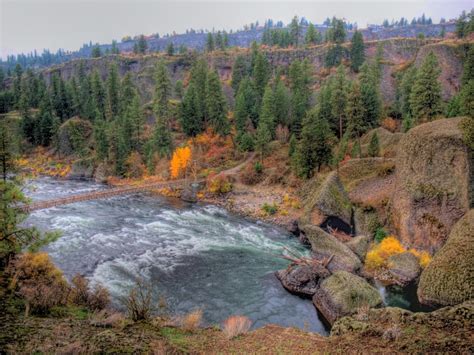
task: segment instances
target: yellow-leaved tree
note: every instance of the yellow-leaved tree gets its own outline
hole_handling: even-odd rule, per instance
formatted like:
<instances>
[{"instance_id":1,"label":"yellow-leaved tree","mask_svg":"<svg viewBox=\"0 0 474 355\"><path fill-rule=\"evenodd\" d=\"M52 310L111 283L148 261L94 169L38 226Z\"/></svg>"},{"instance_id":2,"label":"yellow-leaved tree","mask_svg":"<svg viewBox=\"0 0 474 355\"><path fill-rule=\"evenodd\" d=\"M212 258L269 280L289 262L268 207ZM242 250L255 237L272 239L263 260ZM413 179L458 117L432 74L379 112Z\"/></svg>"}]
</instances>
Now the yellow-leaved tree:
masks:
<instances>
[{"instance_id":1,"label":"yellow-leaved tree","mask_svg":"<svg viewBox=\"0 0 474 355\"><path fill-rule=\"evenodd\" d=\"M191 160L191 149L187 146L184 147L178 148L174 151L170 164L170 172L172 178L177 178L184 175L185 178L187 169L190 164Z\"/></svg>"}]
</instances>

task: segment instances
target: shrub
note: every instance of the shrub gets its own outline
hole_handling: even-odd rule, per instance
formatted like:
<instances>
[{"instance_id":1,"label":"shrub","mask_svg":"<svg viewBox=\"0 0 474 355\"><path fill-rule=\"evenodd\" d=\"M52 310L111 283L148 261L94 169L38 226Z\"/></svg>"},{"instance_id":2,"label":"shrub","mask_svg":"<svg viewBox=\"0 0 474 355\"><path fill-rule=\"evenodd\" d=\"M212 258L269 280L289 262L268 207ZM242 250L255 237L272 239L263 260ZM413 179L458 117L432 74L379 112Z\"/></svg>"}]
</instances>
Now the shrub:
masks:
<instances>
[{"instance_id":1,"label":"shrub","mask_svg":"<svg viewBox=\"0 0 474 355\"><path fill-rule=\"evenodd\" d=\"M230 339L234 338L240 335L245 334L250 330L252 322L245 316L231 316L224 321L223 326L223 331L227 338Z\"/></svg>"},{"instance_id":2,"label":"shrub","mask_svg":"<svg viewBox=\"0 0 474 355\"><path fill-rule=\"evenodd\" d=\"M371 250L369 250L366 256L366 266L369 270L373 270L388 266L387 263L389 257L393 255L405 252L407 250L401 245L400 241L393 236L388 236L383 239L380 243L375 245Z\"/></svg>"},{"instance_id":3,"label":"shrub","mask_svg":"<svg viewBox=\"0 0 474 355\"><path fill-rule=\"evenodd\" d=\"M254 169L257 174L261 174L263 171L263 167L262 163L257 161L254 165Z\"/></svg>"},{"instance_id":4,"label":"shrub","mask_svg":"<svg viewBox=\"0 0 474 355\"><path fill-rule=\"evenodd\" d=\"M72 280L72 286L71 290L69 294L69 299L73 304L85 306L89 309L94 310L101 310L107 307L110 302L110 299L108 290L102 286L98 284L90 291L88 280L84 276L77 274Z\"/></svg>"},{"instance_id":5,"label":"shrub","mask_svg":"<svg viewBox=\"0 0 474 355\"><path fill-rule=\"evenodd\" d=\"M290 135L289 130L287 127L280 124L279 124L276 129L275 135L277 140L281 142L282 143L287 143Z\"/></svg>"},{"instance_id":6,"label":"shrub","mask_svg":"<svg viewBox=\"0 0 474 355\"><path fill-rule=\"evenodd\" d=\"M245 151L253 151L254 149L254 145L255 145L253 137L248 133L244 133L240 138L238 141L239 141L239 146L240 150Z\"/></svg>"},{"instance_id":7,"label":"shrub","mask_svg":"<svg viewBox=\"0 0 474 355\"><path fill-rule=\"evenodd\" d=\"M185 331L192 331L196 329L200 326L202 319L203 312L200 309L196 309L198 310L193 311L182 317L181 321L181 325Z\"/></svg>"},{"instance_id":8,"label":"shrub","mask_svg":"<svg viewBox=\"0 0 474 355\"><path fill-rule=\"evenodd\" d=\"M378 243L380 243L387 235L386 231L382 228L377 228L375 234L375 241Z\"/></svg>"},{"instance_id":9,"label":"shrub","mask_svg":"<svg viewBox=\"0 0 474 355\"><path fill-rule=\"evenodd\" d=\"M17 257L10 266L9 271L13 276L10 287L26 300L26 314L29 314L30 309L36 313L44 314L49 313L53 307L65 305L67 300L67 296L69 289L68 285L62 273L51 261L47 253L26 253Z\"/></svg>"},{"instance_id":10,"label":"shrub","mask_svg":"<svg viewBox=\"0 0 474 355\"><path fill-rule=\"evenodd\" d=\"M133 178L138 178L142 177L145 171L145 166L142 159L141 155L137 152L135 151L130 154L125 163L126 169L126 177Z\"/></svg>"},{"instance_id":11,"label":"shrub","mask_svg":"<svg viewBox=\"0 0 474 355\"><path fill-rule=\"evenodd\" d=\"M262 209L265 213L269 215L273 215L277 213L278 211L278 206L274 203L270 204L266 203L264 203L262 207Z\"/></svg>"},{"instance_id":12,"label":"shrub","mask_svg":"<svg viewBox=\"0 0 474 355\"><path fill-rule=\"evenodd\" d=\"M152 289L149 285L145 285L142 281L137 281L136 286L132 288L127 298L123 302L127 310L128 315L131 320L135 321L144 320L148 320L151 316L154 310L152 300Z\"/></svg>"},{"instance_id":13,"label":"shrub","mask_svg":"<svg viewBox=\"0 0 474 355\"><path fill-rule=\"evenodd\" d=\"M213 177L208 180L208 191L211 193L218 195L224 194L229 192L232 191L233 186L228 176L222 175L218 175L214 177Z\"/></svg>"},{"instance_id":14,"label":"shrub","mask_svg":"<svg viewBox=\"0 0 474 355\"><path fill-rule=\"evenodd\" d=\"M254 185L262 181L264 177L264 175L262 172L258 173L257 171L258 167L254 166L251 165L253 164L247 164L243 170L241 172L239 176L241 181L245 184L248 185Z\"/></svg>"}]
</instances>

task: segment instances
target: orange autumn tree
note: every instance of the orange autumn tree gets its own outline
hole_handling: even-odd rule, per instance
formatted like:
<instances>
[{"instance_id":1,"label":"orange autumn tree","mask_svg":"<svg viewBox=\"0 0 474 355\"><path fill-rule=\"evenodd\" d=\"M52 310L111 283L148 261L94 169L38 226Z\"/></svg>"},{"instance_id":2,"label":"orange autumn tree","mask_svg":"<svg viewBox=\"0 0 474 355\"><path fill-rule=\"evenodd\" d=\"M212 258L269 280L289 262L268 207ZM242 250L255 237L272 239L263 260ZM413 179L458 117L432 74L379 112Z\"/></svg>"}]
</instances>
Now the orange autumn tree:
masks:
<instances>
[{"instance_id":1,"label":"orange autumn tree","mask_svg":"<svg viewBox=\"0 0 474 355\"><path fill-rule=\"evenodd\" d=\"M191 149L187 146L178 148L174 151L170 164L170 172L172 178L177 178L182 175L186 176L186 171L191 161Z\"/></svg>"}]
</instances>

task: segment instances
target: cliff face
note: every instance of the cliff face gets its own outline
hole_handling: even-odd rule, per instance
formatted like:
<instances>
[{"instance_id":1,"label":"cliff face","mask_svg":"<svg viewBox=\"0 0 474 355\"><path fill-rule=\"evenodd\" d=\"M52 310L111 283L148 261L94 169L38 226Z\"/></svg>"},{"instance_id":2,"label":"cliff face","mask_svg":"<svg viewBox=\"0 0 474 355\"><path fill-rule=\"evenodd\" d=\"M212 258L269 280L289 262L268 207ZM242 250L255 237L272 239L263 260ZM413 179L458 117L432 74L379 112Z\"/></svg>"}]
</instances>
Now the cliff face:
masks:
<instances>
[{"instance_id":1,"label":"cliff face","mask_svg":"<svg viewBox=\"0 0 474 355\"><path fill-rule=\"evenodd\" d=\"M395 97L395 73L405 68L412 63L417 66L421 64L428 53L433 50L438 57L442 72L440 78L443 88L443 98L448 99L459 89L463 63L463 43L441 42L437 40L426 40L403 38L397 38L388 40L366 42L366 56L369 61L375 58L377 45L381 43L383 50L382 80L380 86L383 99L387 104L393 101ZM190 67L196 54L190 53L171 57L156 54L132 57L118 55L92 59L75 60L43 70L47 81L53 72L59 72L64 79L70 79L78 70L80 63L84 63L86 72L97 69L104 80L106 78L108 66L111 62L116 62L122 76L129 71L133 73L132 77L142 96L144 102L151 100L154 86L153 67L161 58L165 58L168 63L173 83L179 79L186 83ZM312 66L315 77L315 92L330 71L323 65L329 46L324 44L308 48L286 49L264 49L267 58L274 67L287 67L295 60L307 59ZM205 55L210 65L216 68L224 84L224 88L230 100L232 97L232 90L230 86L232 74L232 66L237 55L250 56L250 51L246 49L235 49L224 52L216 52Z\"/></svg>"}]
</instances>

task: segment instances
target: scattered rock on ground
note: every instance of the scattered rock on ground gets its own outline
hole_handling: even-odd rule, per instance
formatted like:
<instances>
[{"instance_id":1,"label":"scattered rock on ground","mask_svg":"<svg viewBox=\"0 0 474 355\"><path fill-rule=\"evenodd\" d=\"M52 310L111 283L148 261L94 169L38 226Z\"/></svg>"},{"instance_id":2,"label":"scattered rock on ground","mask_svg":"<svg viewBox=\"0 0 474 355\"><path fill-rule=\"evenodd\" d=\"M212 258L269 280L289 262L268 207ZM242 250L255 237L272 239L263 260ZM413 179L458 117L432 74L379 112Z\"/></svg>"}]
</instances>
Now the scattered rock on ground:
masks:
<instances>
[{"instance_id":1,"label":"scattered rock on ground","mask_svg":"<svg viewBox=\"0 0 474 355\"><path fill-rule=\"evenodd\" d=\"M474 209L470 209L453 227L447 242L434 256L431 262L421 274L420 280L417 292L419 300L424 304L441 305L454 305L470 299L474 299Z\"/></svg>"},{"instance_id":2,"label":"scattered rock on ground","mask_svg":"<svg viewBox=\"0 0 474 355\"><path fill-rule=\"evenodd\" d=\"M345 271L338 271L321 282L320 286L313 297L313 302L317 308L331 325L338 319L344 316L352 314L356 312L361 308L368 307L376 307L382 305L382 300L378 290L371 286L365 279Z\"/></svg>"}]
</instances>

